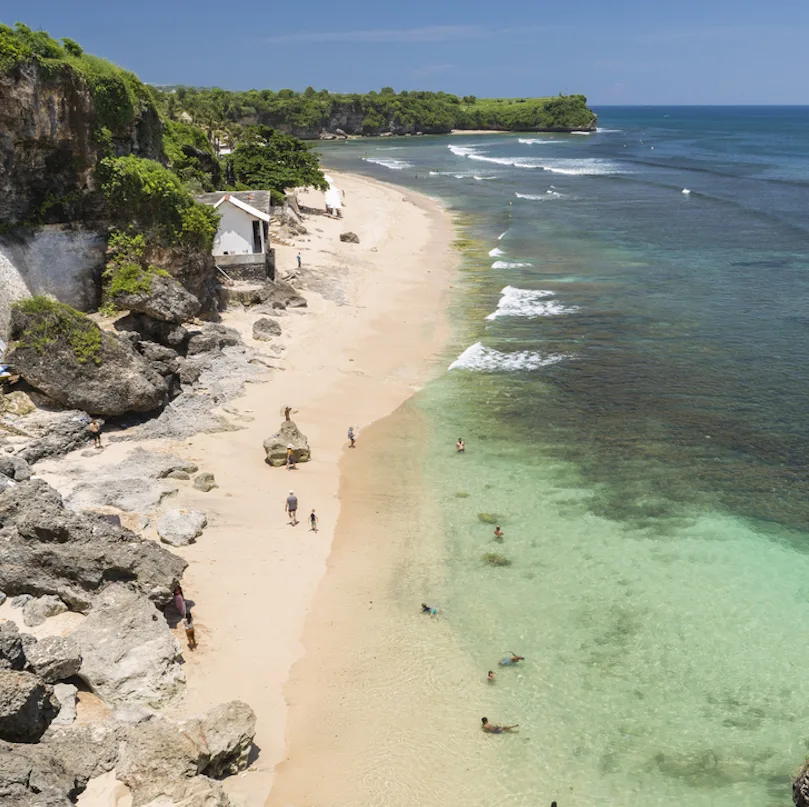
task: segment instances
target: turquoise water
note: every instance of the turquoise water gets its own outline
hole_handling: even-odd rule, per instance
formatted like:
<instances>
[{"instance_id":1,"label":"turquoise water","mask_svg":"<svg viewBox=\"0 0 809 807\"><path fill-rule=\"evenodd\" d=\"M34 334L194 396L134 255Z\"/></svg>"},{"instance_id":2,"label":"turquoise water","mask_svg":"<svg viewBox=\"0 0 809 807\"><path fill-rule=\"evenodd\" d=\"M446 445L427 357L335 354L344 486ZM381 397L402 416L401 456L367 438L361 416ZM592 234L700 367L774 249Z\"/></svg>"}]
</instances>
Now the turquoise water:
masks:
<instances>
[{"instance_id":1,"label":"turquoise water","mask_svg":"<svg viewBox=\"0 0 809 807\"><path fill-rule=\"evenodd\" d=\"M601 132L590 136L473 136L354 142L324 149L328 165L404 183L442 198L463 217L465 234L482 246L468 252L451 309L457 334L446 363L453 368L425 391L420 403L436 429L426 474L443 506L450 575L438 598L459 644L484 673L509 649L527 656L524 666L497 672L498 721L521 723L521 733L486 774L493 803L581 805L789 805L791 777L809 752L809 681L803 670L802 628L809 620L809 421L804 413L809 391L809 170L808 109L601 109ZM511 565L494 568L481 558L487 552L500 553ZM495 544L488 515L502 525L506 541ZM451 448L459 434L468 442L464 457Z\"/></svg>"}]
</instances>

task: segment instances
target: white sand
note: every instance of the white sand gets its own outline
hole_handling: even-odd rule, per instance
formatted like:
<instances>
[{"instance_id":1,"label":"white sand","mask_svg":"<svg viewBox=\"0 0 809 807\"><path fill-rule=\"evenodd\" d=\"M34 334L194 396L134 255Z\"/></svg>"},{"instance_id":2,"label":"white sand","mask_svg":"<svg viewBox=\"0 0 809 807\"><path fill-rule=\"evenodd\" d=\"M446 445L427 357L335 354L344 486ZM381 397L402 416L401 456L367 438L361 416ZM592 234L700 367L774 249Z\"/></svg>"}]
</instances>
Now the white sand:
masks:
<instances>
[{"instance_id":1,"label":"white sand","mask_svg":"<svg viewBox=\"0 0 809 807\"><path fill-rule=\"evenodd\" d=\"M301 638L307 613L326 568L340 506L338 461L347 447L346 432L351 424L358 431L357 452L363 451L363 427L387 415L423 385L433 371L435 355L445 336L443 309L456 260L450 246L453 230L448 214L427 197L369 179L329 172L346 196L342 221L312 214L304 221L309 233L288 244L274 243L279 277L295 269L298 251L304 264L301 289L310 306L278 317L284 334L272 343L253 342L250 333L258 314L250 310L229 310L222 321L237 329L278 368L247 386L244 396L227 404L227 418L242 427L239 431L199 435L185 442L155 441L141 445L149 450L170 451L214 474L219 487L205 494L182 482L179 494L164 501L161 508L194 507L207 511L209 526L195 545L176 550L191 564L181 582L194 611L198 650L185 652L187 687L184 699L171 710L178 716L193 714L230 699L243 699L257 712L257 758L249 770L224 782L236 804L263 805L271 789L275 766L284 758L287 711L284 689L291 667L303 654ZM266 466L262 441L278 430L286 404L293 408L292 418L309 440L313 458L294 471ZM43 466L42 477L63 490L69 486L70 468L77 462L84 468L120 461L138 443L112 443L101 454ZM113 779L97 783L98 796L81 801L85 807L114 804L122 796ZM289 526L283 508L290 488L299 495L298 527ZM323 210L323 193L311 191L299 195L302 205ZM360 244L340 243L338 235L349 229L359 236ZM307 521L313 507L320 518L320 532L310 532ZM280 357L270 349L275 343L286 346Z\"/></svg>"}]
</instances>

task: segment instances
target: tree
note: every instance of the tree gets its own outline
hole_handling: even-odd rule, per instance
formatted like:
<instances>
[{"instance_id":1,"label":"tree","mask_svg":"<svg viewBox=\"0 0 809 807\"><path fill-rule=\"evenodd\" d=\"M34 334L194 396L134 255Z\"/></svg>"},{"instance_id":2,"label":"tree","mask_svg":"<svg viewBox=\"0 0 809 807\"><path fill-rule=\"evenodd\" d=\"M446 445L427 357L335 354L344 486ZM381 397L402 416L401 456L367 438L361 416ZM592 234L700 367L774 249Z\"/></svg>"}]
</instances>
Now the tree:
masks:
<instances>
[{"instance_id":1,"label":"tree","mask_svg":"<svg viewBox=\"0 0 809 807\"><path fill-rule=\"evenodd\" d=\"M303 142L292 136L283 134L264 126L248 127L246 135L235 148L228 161L228 171L236 184L258 189L269 189L276 198L290 188L311 186L323 190L327 189L328 185L319 166L317 155Z\"/></svg>"},{"instance_id":2,"label":"tree","mask_svg":"<svg viewBox=\"0 0 809 807\"><path fill-rule=\"evenodd\" d=\"M307 86L303 94L305 98L309 99L313 98L316 94L316 92L312 86Z\"/></svg>"}]
</instances>

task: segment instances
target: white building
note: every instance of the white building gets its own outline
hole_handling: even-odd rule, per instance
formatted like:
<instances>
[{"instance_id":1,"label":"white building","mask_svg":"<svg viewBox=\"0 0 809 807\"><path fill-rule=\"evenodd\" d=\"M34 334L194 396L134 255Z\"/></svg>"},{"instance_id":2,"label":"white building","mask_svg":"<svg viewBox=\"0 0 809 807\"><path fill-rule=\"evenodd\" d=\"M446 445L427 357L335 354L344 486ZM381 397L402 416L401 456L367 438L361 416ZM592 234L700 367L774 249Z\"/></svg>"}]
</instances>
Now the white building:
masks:
<instances>
[{"instance_id":1,"label":"white building","mask_svg":"<svg viewBox=\"0 0 809 807\"><path fill-rule=\"evenodd\" d=\"M268 241L269 214L260 210L241 200L233 194L226 194L212 206L221 217L213 248L213 256L221 256L266 253Z\"/></svg>"}]
</instances>

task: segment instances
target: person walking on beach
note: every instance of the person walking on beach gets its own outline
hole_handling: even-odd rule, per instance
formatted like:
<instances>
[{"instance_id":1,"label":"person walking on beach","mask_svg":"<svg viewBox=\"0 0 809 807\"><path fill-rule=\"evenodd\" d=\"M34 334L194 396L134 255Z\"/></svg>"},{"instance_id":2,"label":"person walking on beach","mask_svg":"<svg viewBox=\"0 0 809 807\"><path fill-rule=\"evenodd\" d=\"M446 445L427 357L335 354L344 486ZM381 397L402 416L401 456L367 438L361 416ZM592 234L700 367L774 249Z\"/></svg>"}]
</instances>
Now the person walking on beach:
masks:
<instances>
[{"instance_id":1,"label":"person walking on beach","mask_svg":"<svg viewBox=\"0 0 809 807\"><path fill-rule=\"evenodd\" d=\"M298 253L297 256L297 266L299 270L301 269L302 265L302 261L300 253Z\"/></svg>"},{"instance_id":2,"label":"person walking on beach","mask_svg":"<svg viewBox=\"0 0 809 807\"><path fill-rule=\"evenodd\" d=\"M511 653L510 657L505 657L500 660L499 663L500 666L511 666L516 664L520 661L524 660L524 657L516 654L512 651L509 652Z\"/></svg>"},{"instance_id":3,"label":"person walking on beach","mask_svg":"<svg viewBox=\"0 0 809 807\"><path fill-rule=\"evenodd\" d=\"M290 490L286 501L285 512L289 513L290 520L290 524L294 526L298 524L296 515L298 506L298 500L293 490Z\"/></svg>"},{"instance_id":4,"label":"person walking on beach","mask_svg":"<svg viewBox=\"0 0 809 807\"><path fill-rule=\"evenodd\" d=\"M464 453L465 451L465 445L464 441L460 438L458 438L458 440L456 444L456 452L459 453Z\"/></svg>"},{"instance_id":5,"label":"person walking on beach","mask_svg":"<svg viewBox=\"0 0 809 807\"><path fill-rule=\"evenodd\" d=\"M316 514L314 507L311 512L309 517L310 525L310 531L318 532L318 518Z\"/></svg>"},{"instance_id":6,"label":"person walking on beach","mask_svg":"<svg viewBox=\"0 0 809 807\"><path fill-rule=\"evenodd\" d=\"M176 610L181 617L185 617L187 611L183 591L179 583L174 589L173 594L174 597L173 601Z\"/></svg>"},{"instance_id":7,"label":"person walking on beach","mask_svg":"<svg viewBox=\"0 0 809 807\"><path fill-rule=\"evenodd\" d=\"M184 625L188 646L190 650L194 650L197 645L195 637L195 629L192 615L190 610L187 610L184 619Z\"/></svg>"},{"instance_id":8,"label":"person walking on beach","mask_svg":"<svg viewBox=\"0 0 809 807\"><path fill-rule=\"evenodd\" d=\"M287 459L286 457L287 470L296 470L296 463L294 451L292 444L288 444L287 449Z\"/></svg>"},{"instance_id":9,"label":"person walking on beach","mask_svg":"<svg viewBox=\"0 0 809 807\"><path fill-rule=\"evenodd\" d=\"M517 728L520 724L516 724L508 726L501 726L490 723L486 717L482 717L481 722L483 731L488 733L499 734L506 732L510 732Z\"/></svg>"},{"instance_id":10,"label":"person walking on beach","mask_svg":"<svg viewBox=\"0 0 809 807\"><path fill-rule=\"evenodd\" d=\"M98 449L102 449L101 434L102 429L101 424L97 419L92 419L88 425L88 430L93 441L94 448Z\"/></svg>"},{"instance_id":11,"label":"person walking on beach","mask_svg":"<svg viewBox=\"0 0 809 807\"><path fill-rule=\"evenodd\" d=\"M355 442L356 438L354 428L353 426L349 426L347 436L350 443L349 447L354 448L355 446Z\"/></svg>"}]
</instances>

